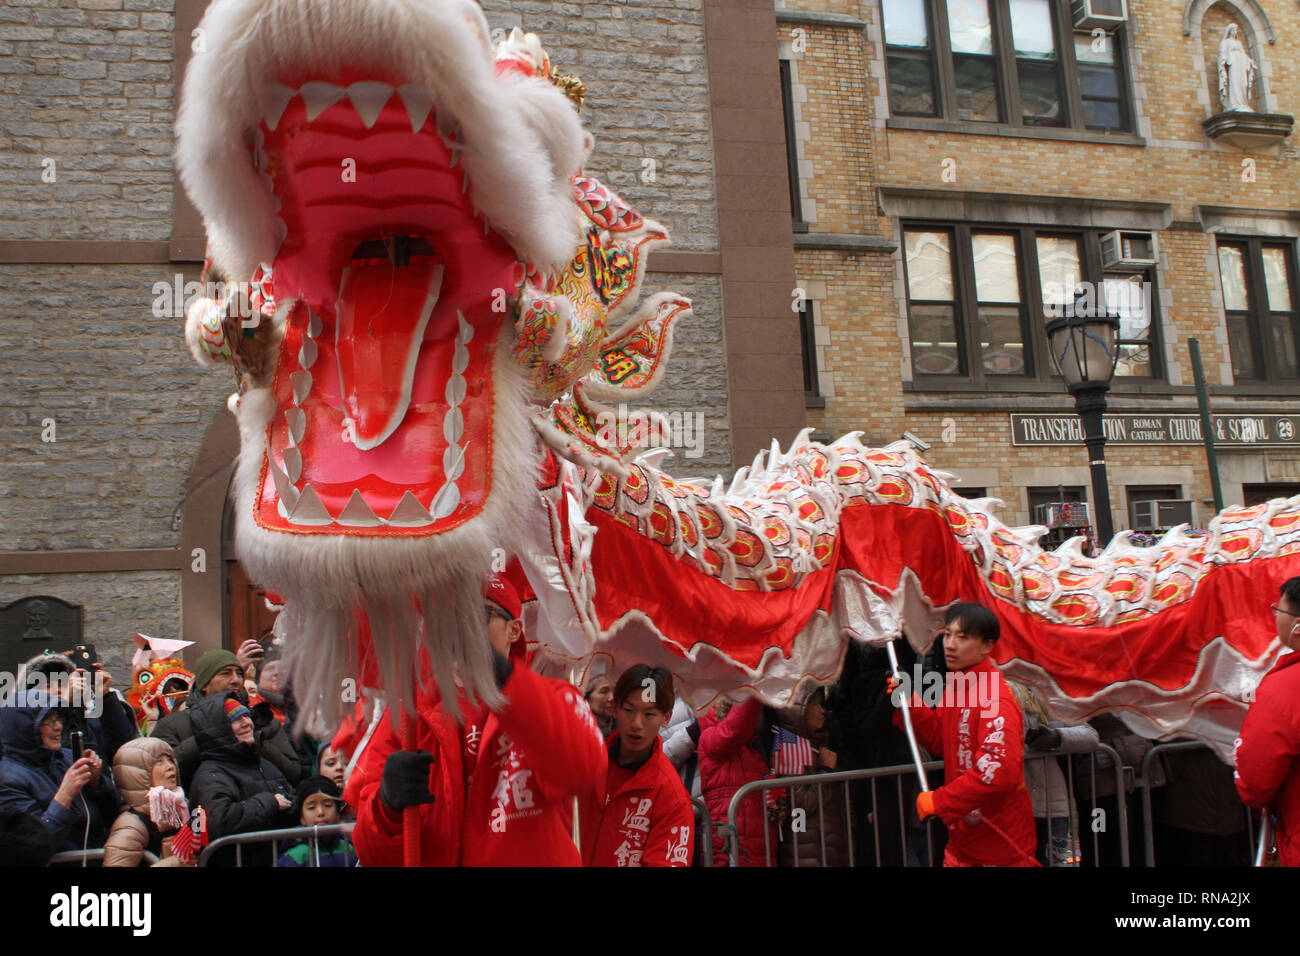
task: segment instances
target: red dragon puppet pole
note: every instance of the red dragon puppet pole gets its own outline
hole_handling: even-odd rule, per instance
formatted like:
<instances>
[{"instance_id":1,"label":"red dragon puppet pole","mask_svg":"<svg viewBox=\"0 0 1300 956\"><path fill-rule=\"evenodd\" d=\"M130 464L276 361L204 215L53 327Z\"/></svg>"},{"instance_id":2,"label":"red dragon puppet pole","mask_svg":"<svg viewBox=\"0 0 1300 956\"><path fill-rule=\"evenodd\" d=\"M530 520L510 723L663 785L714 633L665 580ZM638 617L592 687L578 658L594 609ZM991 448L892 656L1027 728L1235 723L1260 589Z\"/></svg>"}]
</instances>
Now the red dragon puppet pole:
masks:
<instances>
[{"instance_id":1,"label":"red dragon puppet pole","mask_svg":"<svg viewBox=\"0 0 1300 956\"><path fill-rule=\"evenodd\" d=\"M403 866L408 867L421 867L421 853L419 823L419 806L408 806L402 810L403 851ZM414 718L408 711L403 710L401 721L401 739L403 749L412 752L418 751Z\"/></svg>"}]
</instances>

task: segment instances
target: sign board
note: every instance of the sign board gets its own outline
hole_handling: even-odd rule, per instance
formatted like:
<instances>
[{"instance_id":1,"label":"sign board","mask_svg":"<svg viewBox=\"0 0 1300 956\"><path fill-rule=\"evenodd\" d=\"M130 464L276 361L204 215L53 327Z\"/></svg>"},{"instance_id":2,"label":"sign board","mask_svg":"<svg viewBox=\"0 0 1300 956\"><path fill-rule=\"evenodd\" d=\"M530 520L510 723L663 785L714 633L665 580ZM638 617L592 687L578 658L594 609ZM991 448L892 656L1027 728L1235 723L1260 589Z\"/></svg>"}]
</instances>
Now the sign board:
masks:
<instances>
[{"instance_id":1,"label":"sign board","mask_svg":"<svg viewBox=\"0 0 1300 956\"><path fill-rule=\"evenodd\" d=\"M1200 416L1195 414L1106 415L1102 418L1107 444L1136 446L1153 445L1193 445L1203 443ZM1227 449L1262 448L1300 448L1300 413L1293 415L1264 414L1242 415L1212 415L1215 445ZM1012 445L1019 446L1071 445L1084 443L1082 422L1075 413L1059 414L1010 414Z\"/></svg>"}]
</instances>

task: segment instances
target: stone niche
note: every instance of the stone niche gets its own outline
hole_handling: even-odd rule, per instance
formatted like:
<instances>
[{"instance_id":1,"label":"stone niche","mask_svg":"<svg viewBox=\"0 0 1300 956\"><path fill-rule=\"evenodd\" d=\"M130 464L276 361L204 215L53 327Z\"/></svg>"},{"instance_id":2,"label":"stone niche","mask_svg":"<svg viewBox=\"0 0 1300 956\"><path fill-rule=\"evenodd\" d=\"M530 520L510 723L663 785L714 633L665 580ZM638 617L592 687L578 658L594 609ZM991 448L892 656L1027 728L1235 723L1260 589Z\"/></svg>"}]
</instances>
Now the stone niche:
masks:
<instances>
[{"instance_id":1,"label":"stone niche","mask_svg":"<svg viewBox=\"0 0 1300 956\"><path fill-rule=\"evenodd\" d=\"M1223 148L1252 152L1274 151L1291 134L1294 123L1293 116L1274 111L1276 98L1270 93L1271 68L1265 48L1274 42L1271 24L1255 0L1223 0L1211 4L1201 0L1191 0L1184 29L1191 27L1194 35L1199 31L1210 114L1202 122L1206 137ZM1228 54L1224 68L1219 63L1221 50ZM1236 37L1228 37L1234 27Z\"/></svg>"}]
</instances>

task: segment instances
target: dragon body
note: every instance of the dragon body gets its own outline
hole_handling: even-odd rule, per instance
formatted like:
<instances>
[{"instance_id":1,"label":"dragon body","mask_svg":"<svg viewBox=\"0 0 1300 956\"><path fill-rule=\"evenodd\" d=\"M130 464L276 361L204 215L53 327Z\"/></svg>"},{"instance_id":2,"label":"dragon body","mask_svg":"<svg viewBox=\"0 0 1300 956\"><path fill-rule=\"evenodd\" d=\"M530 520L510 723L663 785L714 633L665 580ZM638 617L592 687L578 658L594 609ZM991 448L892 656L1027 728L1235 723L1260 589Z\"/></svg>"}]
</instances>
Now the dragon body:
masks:
<instances>
[{"instance_id":1,"label":"dragon body","mask_svg":"<svg viewBox=\"0 0 1300 956\"><path fill-rule=\"evenodd\" d=\"M640 297L647 255L668 236L584 168L591 146L574 105L582 85L559 75L535 36L515 32L493 52L484 16L469 0L320 0L309 7L283 0L216 0L202 22L207 48L190 65L177 124L180 173L207 225L213 267L234 291L189 307L186 339L199 362L234 364L242 448L233 487L237 555L257 581L281 594L297 691L333 713L339 681L355 676L406 702L426 674L454 701L454 681L495 702L479 595L482 575L504 552L517 559L536 597L530 633L548 657L579 670L601 659L669 665L694 705L742 687L780 704L802 679L833 680L850 639L880 643L904 636L923 650L945 604L975 598L996 609L1005 629L996 654L1004 669L1037 685L1058 715L1077 720L1110 709L1150 736L1193 735L1227 748L1253 687L1278 654L1266 609L1279 581L1300 571L1300 498L1221 513L1202 537L1175 530L1150 549L1119 538L1093 559L1074 541L1048 553L1036 544L1044 529L1004 527L992 499L964 500L906 444L870 450L853 433L824 446L800 434L785 451L776 443L730 481L675 479L660 468L666 419L649 410L625 415L625 402L644 399L662 379L676 325L690 316L690 302L670 292Z\"/></svg>"}]
</instances>

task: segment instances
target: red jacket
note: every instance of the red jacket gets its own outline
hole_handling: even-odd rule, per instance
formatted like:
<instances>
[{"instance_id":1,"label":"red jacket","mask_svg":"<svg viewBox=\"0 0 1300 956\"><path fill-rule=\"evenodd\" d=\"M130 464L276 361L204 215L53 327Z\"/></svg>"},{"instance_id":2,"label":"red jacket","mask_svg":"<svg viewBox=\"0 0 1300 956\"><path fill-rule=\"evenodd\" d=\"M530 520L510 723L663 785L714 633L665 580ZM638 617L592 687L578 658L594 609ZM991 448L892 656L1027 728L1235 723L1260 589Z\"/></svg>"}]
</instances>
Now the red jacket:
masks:
<instances>
[{"instance_id":1,"label":"red jacket","mask_svg":"<svg viewBox=\"0 0 1300 956\"><path fill-rule=\"evenodd\" d=\"M762 712L762 704L756 697L732 707L724 721L719 722L710 711L700 719L701 732L698 748L700 777L703 796L714 826L714 866L728 866L722 833L731 799L742 785L765 777L769 770L768 759L751 744ZM766 847L776 856L775 834L769 833L765 844L764 828L768 825L761 791L755 791L745 798L738 809L737 819L741 866L766 866Z\"/></svg>"},{"instance_id":2,"label":"red jacket","mask_svg":"<svg viewBox=\"0 0 1300 956\"><path fill-rule=\"evenodd\" d=\"M653 867L690 866L693 854L694 816L692 804L677 772L663 752L661 742L656 734L651 755L632 777L613 793L607 784L584 808L582 842L586 866L622 867L639 866ZM616 732L608 743L611 768L618 736Z\"/></svg>"},{"instance_id":3,"label":"red jacket","mask_svg":"<svg viewBox=\"0 0 1300 956\"><path fill-rule=\"evenodd\" d=\"M948 858L953 865L1035 866L1036 832L1031 800L1024 783L1023 752L1023 720L1018 702L990 657L971 667L947 676L942 704L932 710L913 696L912 720L919 742L932 753L943 752L945 785L934 791L934 810L949 828ZM903 728L901 711L894 714L894 723Z\"/></svg>"},{"instance_id":4,"label":"red jacket","mask_svg":"<svg viewBox=\"0 0 1300 956\"><path fill-rule=\"evenodd\" d=\"M429 786L437 802L419 806L423 866L508 866L582 865L571 835L574 796L585 802L602 784L607 762L602 741L582 694L566 682L540 676L518 663L502 690L508 701L500 714L484 711L472 715L461 701L466 723L461 728L447 718L437 698L422 699L417 707L417 746L435 755ZM400 746L399 737L385 717L356 768L362 776L353 841L364 866L402 866L402 814L388 810L379 797L384 760Z\"/></svg>"},{"instance_id":5,"label":"red jacket","mask_svg":"<svg viewBox=\"0 0 1300 956\"><path fill-rule=\"evenodd\" d=\"M1280 865L1300 867L1300 758L1300 680L1300 652L1293 652L1282 657L1260 683L1235 745L1235 785L1244 804L1256 807L1274 806L1277 816L1276 842Z\"/></svg>"}]
</instances>

